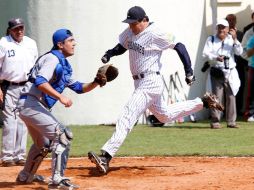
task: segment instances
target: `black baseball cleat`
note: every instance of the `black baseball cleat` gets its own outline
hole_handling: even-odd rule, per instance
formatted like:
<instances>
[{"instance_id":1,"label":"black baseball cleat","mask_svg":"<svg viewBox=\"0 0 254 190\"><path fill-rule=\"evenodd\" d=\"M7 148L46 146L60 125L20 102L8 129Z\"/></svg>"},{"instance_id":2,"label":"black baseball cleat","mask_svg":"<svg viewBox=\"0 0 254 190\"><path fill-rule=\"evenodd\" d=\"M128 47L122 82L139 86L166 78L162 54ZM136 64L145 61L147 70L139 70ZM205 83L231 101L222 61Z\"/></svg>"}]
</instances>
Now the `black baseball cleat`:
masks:
<instances>
[{"instance_id":1,"label":"black baseball cleat","mask_svg":"<svg viewBox=\"0 0 254 190\"><path fill-rule=\"evenodd\" d=\"M72 190L77 189L80 187L72 183L71 182L69 179L63 179L63 180L56 184L52 182L48 184L48 189L51 190L55 190L59 189L64 190Z\"/></svg>"},{"instance_id":2,"label":"black baseball cleat","mask_svg":"<svg viewBox=\"0 0 254 190\"><path fill-rule=\"evenodd\" d=\"M88 151L88 157L91 161L92 163L96 164L96 166L99 170L101 173L106 174L108 172L109 168L109 161L106 157L101 155L102 156L97 156L94 152L90 151L89 153Z\"/></svg>"},{"instance_id":3,"label":"black baseball cleat","mask_svg":"<svg viewBox=\"0 0 254 190\"><path fill-rule=\"evenodd\" d=\"M216 95L206 92L203 97L202 99L204 107L208 108L212 108L216 109L220 111L223 111L224 110L224 106L220 104L220 103Z\"/></svg>"}]
</instances>

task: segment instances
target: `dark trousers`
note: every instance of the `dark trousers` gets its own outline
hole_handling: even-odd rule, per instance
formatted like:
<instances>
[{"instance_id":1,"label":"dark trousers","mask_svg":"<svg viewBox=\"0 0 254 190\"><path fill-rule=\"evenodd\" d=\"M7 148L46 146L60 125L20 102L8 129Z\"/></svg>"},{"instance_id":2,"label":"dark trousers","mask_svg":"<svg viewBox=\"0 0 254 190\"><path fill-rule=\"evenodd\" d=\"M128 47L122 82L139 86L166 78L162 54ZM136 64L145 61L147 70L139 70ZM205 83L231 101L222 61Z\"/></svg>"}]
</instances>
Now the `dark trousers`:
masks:
<instances>
[{"instance_id":1,"label":"dark trousers","mask_svg":"<svg viewBox=\"0 0 254 190\"><path fill-rule=\"evenodd\" d=\"M237 116L236 105L235 96L234 96L230 86L228 80L223 77L224 78L216 78L212 76L211 77L212 92L218 97L220 102L226 102L224 103L225 109L225 116L227 124L228 125L235 125L236 118ZM221 117L221 112L215 109L211 109L211 124L220 122Z\"/></svg>"},{"instance_id":2,"label":"dark trousers","mask_svg":"<svg viewBox=\"0 0 254 190\"><path fill-rule=\"evenodd\" d=\"M236 67L236 68L238 72L241 83L239 90L236 96L236 100L237 114L239 115L243 115L245 111L245 103L246 99L245 95L246 93L247 79L247 75L248 61L244 59L240 56L235 55Z\"/></svg>"},{"instance_id":3,"label":"dark trousers","mask_svg":"<svg viewBox=\"0 0 254 190\"><path fill-rule=\"evenodd\" d=\"M254 115L254 69L253 67L249 67L248 70L248 81L247 90L246 101L246 105L245 116L248 117Z\"/></svg>"}]
</instances>

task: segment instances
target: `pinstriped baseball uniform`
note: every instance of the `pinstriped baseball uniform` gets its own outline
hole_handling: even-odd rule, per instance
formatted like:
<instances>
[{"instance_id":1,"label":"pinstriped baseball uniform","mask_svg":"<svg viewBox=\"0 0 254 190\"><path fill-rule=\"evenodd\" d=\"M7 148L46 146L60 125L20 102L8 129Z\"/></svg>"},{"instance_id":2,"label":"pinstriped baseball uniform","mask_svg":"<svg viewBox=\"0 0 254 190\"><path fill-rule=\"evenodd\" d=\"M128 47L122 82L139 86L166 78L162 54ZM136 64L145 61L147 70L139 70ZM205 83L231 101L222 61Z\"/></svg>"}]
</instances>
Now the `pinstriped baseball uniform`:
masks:
<instances>
[{"instance_id":1,"label":"pinstriped baseball uniform","mask_svg":"<svg viewBox=\"0 0 254 190\"><path fill-rule=\"evenodd\" d=\"M9 34L8 36L2 37L0 41L0 80L3 80L11 82L18 83L23 82L29 80L27 75L34 64L38 56L37 46L35 41L28 37L24 36L22 41L19 43L14 40ZM27 134L27 129L23 122L19 118L13 111L16 107L17 102L19 98L23 86L10 84L6 93L5 100L5 105L3 111L3 122L4 124L2 138L2 161L12 160L16 161L20 160L25 159L26 150Z\"/></svg>"},{"instance_id":2,"label":"pinstriped baseball uniform","mask_svg":"<svg viewBox=\"0 0 254 190\"><path fill-rule=\"evenodd\" d=\"M159 73L162 65L160 59L163 51L169 48L173 49L175 45L174 38L166 33L162 33L160 29L158 29L154 23L149 23L151 24L140 33L136 35L128 27L119 37L119 43L125 48L129 50L130 69L133 76L138 75L137 77L143 75L143 77L133 81L134 83L135 89L131 97L125 106L122 113L118 119L116 125L116 130L112 136L101 149L105 151L113 157L125 139L127 135L132 129L135 123L145 110L149 109L161 122L165 123L186 116L203 109L203 101L199 98L183 102L179 102L168 106L166 102L163 99L162 95L164 87L162 78Z\"/></svg>"}]
</instances>

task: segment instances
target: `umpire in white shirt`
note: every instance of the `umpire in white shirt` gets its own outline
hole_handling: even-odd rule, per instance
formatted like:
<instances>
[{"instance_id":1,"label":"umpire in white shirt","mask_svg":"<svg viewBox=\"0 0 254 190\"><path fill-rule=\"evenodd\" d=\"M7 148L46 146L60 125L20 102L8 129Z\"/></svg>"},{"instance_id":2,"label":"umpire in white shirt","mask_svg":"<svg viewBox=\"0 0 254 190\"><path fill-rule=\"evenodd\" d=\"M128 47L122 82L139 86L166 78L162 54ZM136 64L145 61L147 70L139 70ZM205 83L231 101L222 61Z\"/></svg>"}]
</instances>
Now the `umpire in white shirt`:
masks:
<instances>
[{"instance_id":1,"label":"umpire in white shirt","mask_svg":"<svg viewBox=\"0 0 254 190\"><path fill-rule=\"evenodd\" d=\"M28 79L27 75L34 64L38 56L38 52L36 42L30 38L24 35L25 31L25 26L23 20L20 18L16 18L9 20L8 25L7 32L6 36L2 37L0 41L0 78L1 82L0 97L0 101L2 109L3 123L4 124L2 134L2 150L1 154L2 166L8 167L9 166L20 165L24 165L25 161L26 150L27 136L27 129L23 122L19 118L15 112L16 104L20 96L21 90Z\"/></svg>"}]
</instances>

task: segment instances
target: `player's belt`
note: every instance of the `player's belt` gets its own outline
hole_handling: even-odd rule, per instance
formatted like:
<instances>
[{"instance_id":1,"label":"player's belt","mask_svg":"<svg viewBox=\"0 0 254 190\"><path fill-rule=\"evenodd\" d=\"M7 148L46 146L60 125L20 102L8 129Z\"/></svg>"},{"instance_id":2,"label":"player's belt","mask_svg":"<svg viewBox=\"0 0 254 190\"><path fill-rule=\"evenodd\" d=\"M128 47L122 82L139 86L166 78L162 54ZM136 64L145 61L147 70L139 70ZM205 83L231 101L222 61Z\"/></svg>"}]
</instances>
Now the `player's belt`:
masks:
<instances>
[{"instance_id":1,"label":"player's belt","mask_svg":"<svg viewBox=\"0 0 254 190\"><path fill-rule=\"evenodd\" d=\"M158 71L156 72L143 73L136 75L134 75L132 76L134 80L136 80L144 78L148 75L154 73L158 75L160 75L160 72Z\"/></svg>"},{"instance_id":2,"label":"player's belt","mask_svg":"<svg viewBox=\"0 0 254 190\"><path fill-rule=\"evenodd\" d=\"M8 85L12 85L21 86L25 85L27 81L19 82L17 83L15 82L8 81L6 82L10 84Z\"/></svg>"},{"instance_id":3,"label":"player's belt","mask_svg":"<svg viewBox=\"0 0 254 190\"><path fill-rule=\"evenodd\" d=\"M32 97L38 100L44 107L50 111L52 110L39 98L33 95L29 94L23 94L18 98L20 99L24 99L25 100L29 98L27 97Z\"/></svg>"}]
</instances>

